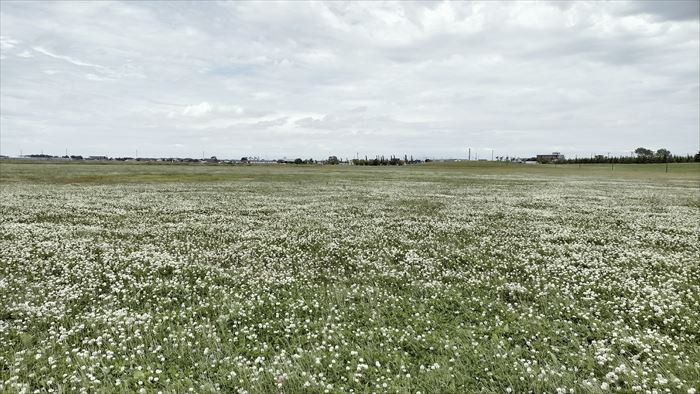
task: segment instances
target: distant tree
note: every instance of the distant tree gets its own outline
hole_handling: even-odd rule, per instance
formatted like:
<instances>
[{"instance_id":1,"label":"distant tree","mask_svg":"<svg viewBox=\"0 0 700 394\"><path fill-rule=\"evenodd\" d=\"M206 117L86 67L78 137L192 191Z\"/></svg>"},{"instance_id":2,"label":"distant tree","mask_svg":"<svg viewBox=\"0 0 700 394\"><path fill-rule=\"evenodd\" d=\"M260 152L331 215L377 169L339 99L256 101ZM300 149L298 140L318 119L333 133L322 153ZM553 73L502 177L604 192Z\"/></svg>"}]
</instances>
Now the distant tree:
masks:
<instances>
[{"instance_id":1,"label":"distant tree","mask_svg":"<svg viewBox=\"0 0 700 394\"><path fill-rule=\"evenodd\" d=\"M337 156L329 156L327 163L332 165L336 165L340 163L339 158L338 160Z\"/></svg>"},{"instance_id":2,"label":"distant tree","mask_svg":"<svg viewBox=\"0 0 700 394\"><path fill-rule=\"evenodd\" d=\"M294 164L303 164L303 160L301 158L297 158L294 160Z\"/></svg>"},{"instance_id":3,"label":"distant tree","mask_svg":"<svg viewBox=\"0 0 700 394\"><path fill-rule=\"evenodd\" d=\"M310 159L307 159L306 163L309 164L315 164L315 162L313 158L308 158Z\"/></svg>"},{"instance_id":4,"label":"distant tree","mask_svg":"<svg viewBox=\"0 0 700 394\"><path fill-rule=\"evenodd\" d=\"M242 162L248 162L248 158L247 157L243 157L239 160Z\"/></svg>"},{"instance_id":5,"label":"distant tree","mask_svg":"<svg viewBox=\"0 0 700 394\"><path fill-rule=\"evenodd\" d=\"M652 150L646 148L640 147L636 149L635 150L634 152L637 156L642 157L653 157L654 153Z\"/></svg>"},{"instance_id":6,"label":"distant tree","mask_svg":"<svg viewBox=\"0 0 700 394\"><path fill-rule=\"evenodd\" d=\"M694 161L696 162L700 162L700 150L694 157Z\"/></svg>"},{"instance_id":7,"label":"distant tree","mask_svg":"<svg viewBox=\"0 0 700 394\"><path fill-rule=\"evenodd\" d=\"M663 148L661 148L656 151L656 157L660 159L666 160L671 156L671 152L667 149Z\"/></svg>"}]
</instances>

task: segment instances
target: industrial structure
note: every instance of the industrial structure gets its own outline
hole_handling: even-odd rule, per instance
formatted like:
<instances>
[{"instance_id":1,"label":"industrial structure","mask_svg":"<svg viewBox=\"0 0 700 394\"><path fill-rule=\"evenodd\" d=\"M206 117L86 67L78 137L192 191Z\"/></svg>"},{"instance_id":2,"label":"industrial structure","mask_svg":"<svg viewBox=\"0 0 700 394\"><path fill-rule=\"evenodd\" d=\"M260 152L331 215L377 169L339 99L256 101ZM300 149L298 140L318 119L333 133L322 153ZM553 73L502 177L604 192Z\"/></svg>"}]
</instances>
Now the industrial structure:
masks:
<instances>
[{"instance_id":1,"label":"industrial structure","mask_svg":"<svg viewBox=\"0 0 700 394\"><path fill-rule=\"evenodd\" d=\"M537 154L536 158L538 162L550 162L561 161L565 160L565 156L559 152L554 152L550 154Z\"/></svg>"}]
</instances>

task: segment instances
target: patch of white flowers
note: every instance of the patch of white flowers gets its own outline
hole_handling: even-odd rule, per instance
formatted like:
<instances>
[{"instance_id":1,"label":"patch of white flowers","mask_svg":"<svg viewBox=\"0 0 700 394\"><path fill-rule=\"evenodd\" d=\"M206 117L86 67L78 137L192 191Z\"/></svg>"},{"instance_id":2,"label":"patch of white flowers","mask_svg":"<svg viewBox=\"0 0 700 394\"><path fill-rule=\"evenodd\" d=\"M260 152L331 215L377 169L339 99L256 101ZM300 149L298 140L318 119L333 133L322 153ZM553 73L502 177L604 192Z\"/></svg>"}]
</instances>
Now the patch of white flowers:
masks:
<instances>
[{"instance_id":1,"label":"patch of white flowers","mask_svg":"<svg viewBox=\"0 0 700 394\"><path fill-rule=\"evenodd\" d=\"M0 392L140 391L145 392L469 392L482 390L500 392L696 392L700 378L700 286L697 184L530 178L422 178L286 181L204 184L100 185L95 186L4 184L0 209Z\"/></svg>"}]
</instances>

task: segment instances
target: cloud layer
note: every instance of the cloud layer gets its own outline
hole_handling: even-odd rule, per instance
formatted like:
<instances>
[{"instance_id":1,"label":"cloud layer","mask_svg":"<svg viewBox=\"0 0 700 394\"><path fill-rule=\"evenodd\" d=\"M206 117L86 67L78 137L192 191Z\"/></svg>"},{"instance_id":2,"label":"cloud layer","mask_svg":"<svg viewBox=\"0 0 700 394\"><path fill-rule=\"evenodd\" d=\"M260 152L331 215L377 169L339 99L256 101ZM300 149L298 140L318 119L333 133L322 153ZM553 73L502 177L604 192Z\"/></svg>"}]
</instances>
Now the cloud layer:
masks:
<instances>
[{"instance_id":1,"label":"cloud layer","mask_svg":"<svg viewBox=\"0 0 700 394\"><path fill-rule=\"evenodd\" d=\"M440 157L464 157L468 146L486 157L486 148L495 148L497 155L526 155L557 150L572 156L612 152L622 154L638 146L665 147L676 153L697 152L700 142L700 72L699 11L697 1L660 2L448 3L191 3L178 2L70 3L4 2L0 12L0 146L2 155L34 152L123 155L161 156L219 156L312 157L388 154Z\"/></svg>"}]
</instances>

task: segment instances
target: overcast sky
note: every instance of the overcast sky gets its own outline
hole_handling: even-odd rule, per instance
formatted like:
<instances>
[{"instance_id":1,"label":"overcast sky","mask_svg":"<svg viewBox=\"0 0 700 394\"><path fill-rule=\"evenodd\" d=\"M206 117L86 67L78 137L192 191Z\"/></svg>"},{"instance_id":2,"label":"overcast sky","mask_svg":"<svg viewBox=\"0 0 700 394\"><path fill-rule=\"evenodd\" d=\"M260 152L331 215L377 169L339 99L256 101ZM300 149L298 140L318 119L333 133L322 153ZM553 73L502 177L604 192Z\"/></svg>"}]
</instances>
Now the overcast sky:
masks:
<instances>
[{"instance_id":1,"label":"overcast sky","mask_svg":"<svg viewBox=\"0 0 700 394\"><path fill-rule=\"evenodd\" d=\"M238 158L245 155L278 158L412 154L418 157L466 157L468 145L480 156L517 156L559 151L569 156L611 152L622 155L639 146L668 148L675 153L698 152L700 141L700 2L444 3L273 3L99 2L0 2L0 153L10 156L22 153L81 154L159 156Z\"/></svg>"}]
</instances>

